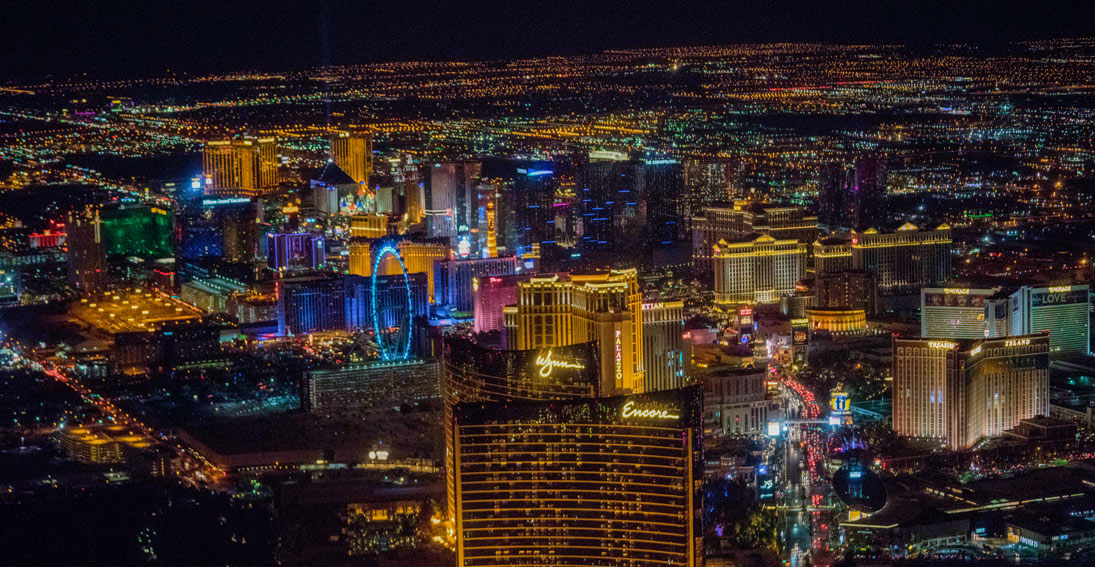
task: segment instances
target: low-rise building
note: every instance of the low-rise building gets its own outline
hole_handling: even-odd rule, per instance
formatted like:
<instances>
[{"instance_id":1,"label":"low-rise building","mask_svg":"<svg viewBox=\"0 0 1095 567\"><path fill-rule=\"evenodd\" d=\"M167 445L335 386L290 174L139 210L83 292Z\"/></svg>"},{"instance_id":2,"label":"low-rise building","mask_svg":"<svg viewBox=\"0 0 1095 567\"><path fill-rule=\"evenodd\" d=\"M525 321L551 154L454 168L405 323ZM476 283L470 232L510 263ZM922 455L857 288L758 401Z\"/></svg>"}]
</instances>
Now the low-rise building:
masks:
<instances>
[{"instance_id":1,"label":"low-rise building","mask_svg":"<svg viewBox=\"0 0 1095 567\"><path fill-rule=\"evenodd\" d=\"M1034 550L1041 556L1063 552L1067 550L1089 545L1095 540L1095 522L1062 514L1056 514L1051 517L1028 513L1018 513L1008 516L1005 521L1008 541Z\"/></svg>"},{"instance_id":2,"label":"low-rise building","mask_svg":"<svg viewBox=\"0 0 1095 567\"><path fill-rule=\"evenodd\" d=\"M703 386L704 406L703 420L705 432L716 436L723 435L758 435L764 433L768 418L769 401L767 397L765 381L766 373L765 368L717 368L698 377Z\"/></svg>"}]
</instances>

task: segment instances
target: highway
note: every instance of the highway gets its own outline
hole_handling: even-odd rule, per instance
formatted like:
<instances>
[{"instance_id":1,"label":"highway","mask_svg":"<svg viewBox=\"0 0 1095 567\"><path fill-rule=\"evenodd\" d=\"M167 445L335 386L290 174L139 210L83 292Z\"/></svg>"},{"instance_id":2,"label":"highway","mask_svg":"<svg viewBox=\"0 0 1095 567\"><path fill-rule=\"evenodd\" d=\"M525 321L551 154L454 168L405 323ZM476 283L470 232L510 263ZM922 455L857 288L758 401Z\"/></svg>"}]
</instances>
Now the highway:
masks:
<instances>
[{"instance_id":1,"label":"highway","mask_svg":"<svg viewBox=\"0 0 1095 567\"><path fill-rule=\"evenodd\" d=\"M72 389L87 402L94 405L104 414L116 423L137 429L142 434L175 452L179 458L179 478L196 486L207 488L212 484L224 479L224 473L196 451L177 440L169 437L130 415L112 401L97 393L74 373L59 368L49 360L39 360L33 353L28 356L26 348L17 340L0 332L0 341L14 352L17 359L23 361L30 368L41 372Z\"/></svg>"}]
</instances>

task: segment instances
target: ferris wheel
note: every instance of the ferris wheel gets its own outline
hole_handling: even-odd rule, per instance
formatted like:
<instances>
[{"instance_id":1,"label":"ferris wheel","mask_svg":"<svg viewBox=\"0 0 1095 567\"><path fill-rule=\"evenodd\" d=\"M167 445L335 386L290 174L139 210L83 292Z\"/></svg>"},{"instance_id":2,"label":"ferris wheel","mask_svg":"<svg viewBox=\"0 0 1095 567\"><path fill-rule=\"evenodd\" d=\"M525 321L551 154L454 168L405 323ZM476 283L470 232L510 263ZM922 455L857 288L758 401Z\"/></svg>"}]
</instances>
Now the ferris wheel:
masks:
<instances>
[{"instance_id":1,"label":"ferris wheel","mask_svg":"<svg viewBox=\"0 0 1095 567\"><path fill-rule=\"evenodd\" d=\"M374 328L382 360L402 360L409 357L412 319L413 313L411 288L406 268L397 248L391 244L386 244L377 251L372 269L371 304ZM405 301L383 302L379 301L377 281L380 277L380 266L387 255L395 257L400 268ZM390 296L391 290L384 290Z\"/></svg>"}]
</instances>

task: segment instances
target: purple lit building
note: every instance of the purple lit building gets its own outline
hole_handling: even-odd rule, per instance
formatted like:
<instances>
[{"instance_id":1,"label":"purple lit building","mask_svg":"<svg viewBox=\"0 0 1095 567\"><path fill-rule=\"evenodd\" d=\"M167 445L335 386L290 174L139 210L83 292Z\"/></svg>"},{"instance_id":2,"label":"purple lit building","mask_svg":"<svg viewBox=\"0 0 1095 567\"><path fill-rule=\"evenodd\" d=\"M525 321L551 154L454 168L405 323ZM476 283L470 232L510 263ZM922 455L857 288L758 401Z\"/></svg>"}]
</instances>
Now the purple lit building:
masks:
<instances>
[{"instance_id":1,"label":"purple lit building","mask_svg":"<svg viewBox=\"0 0 1095 567\"><path fill-rule=\"evenodd\" d=\"M297 233L295 234L267 234L268 262L269 268L276 271L288 271L311 270L321 267L324 263L325 256L324 239L320 235L308 233Z\"/></svg>"}]
</instances>

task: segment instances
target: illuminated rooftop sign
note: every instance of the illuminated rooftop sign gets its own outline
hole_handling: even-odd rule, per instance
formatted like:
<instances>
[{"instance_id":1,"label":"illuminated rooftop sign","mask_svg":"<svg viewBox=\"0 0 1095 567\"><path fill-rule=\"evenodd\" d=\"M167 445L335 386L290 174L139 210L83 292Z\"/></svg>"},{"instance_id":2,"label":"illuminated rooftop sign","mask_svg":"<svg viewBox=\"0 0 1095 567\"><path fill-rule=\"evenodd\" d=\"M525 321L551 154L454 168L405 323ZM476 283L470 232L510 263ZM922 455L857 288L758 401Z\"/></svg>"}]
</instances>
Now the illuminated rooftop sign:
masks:
<instances>
[{"instance_id":1,"label":"illuminated rooftop sign","mask_svg":"<svg viewBox=\"0 0 1095 567\"><path fill-rule=\"evenodd\" d=\"M642 405L637 405L634 400L626 402L622 409L622 417L626 418L633 417L656 419L667 419L665 420L679 419L679 415L665 409Z\"/></svg>"},{"instance_id":2,"label":"illuminated rooftop sign","mask_svg":"<svg viewBox=\"0 0 1095 567\"><path fill-rule=\"evenodd\" d=\"M213 206L229 204L234 204L251 203L251 198L222 198L220 199L206 199L202 201L202 206Z\"/></svg>"},{"instance_id":3,"label":"illuminated rooftop sign","mask_svg":"<svg viewBox=\"0 0 1095 567\"><path fill-rule=\"evenodd\" d=\"M607 150L594 150L589 152L589 158L593 160L599 159L603 160L620 161L626 161L628 158L628 154L624 152L611 151Z\"/></svg>"},{"instance_id":4,"label":"illuminated rooftop sign","mask_svg":"<svg viewBox=\"0 0 1095 567\"><path fill-rule=\"evenodd\" d=\"M538 372L541 377L549 377L555 368L585 369L585 366L581 364L552 359L552 352L550 349L545 353L540 355L536 358L535 362L538 367Z\"/></svg>"},{"instance_id":5,"label":"illuminated rooftop sign","mask_svg":"<svg viewBox=\"0 0 1095 567\"><path fill-rule=\"evenodd\" d=\"M929 348L942 349L953 349L957 346L956 343L951 342L939 341L932 341L928 343Z\"/></svg>"}]
</instances>

